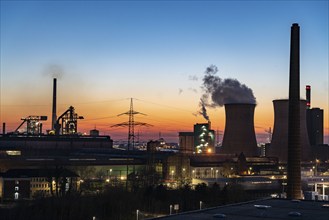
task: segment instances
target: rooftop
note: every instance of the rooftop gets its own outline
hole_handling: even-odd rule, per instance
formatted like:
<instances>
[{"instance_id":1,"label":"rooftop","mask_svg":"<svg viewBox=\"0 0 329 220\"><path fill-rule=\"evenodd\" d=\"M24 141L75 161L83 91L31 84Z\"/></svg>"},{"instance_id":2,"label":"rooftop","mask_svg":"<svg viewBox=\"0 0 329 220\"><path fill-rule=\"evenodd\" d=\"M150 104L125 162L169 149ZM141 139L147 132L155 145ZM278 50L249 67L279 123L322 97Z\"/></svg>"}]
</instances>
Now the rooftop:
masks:
<instances>
[{"instance_id":1,"label":"rooftop","mask_svg":"<svg viewBox=\"0 0 329 220\"><path fill-rule=\"evenodd\" d=\"M58 176L65 177L78 177L78 175L71 171L63 168L58 168L60 169L11 169L4 173L0 173L0 177L7 178L25 178L44 177L54 177Z\"/></svg>"},{"instance_id":2,"label":"rooftop","mask_svg":"<svg viewBox=\"0 0 329 220\"><path fill-rule=\"evenodd\" d=\"M170 220L177 220L181 219L198 220L219 219L242 220L277 219L305 219L328 220L329 212L329 202L319 201L293 200L277 199L263 199L265 200L260 200L234 204L200 210L188 212L157 218L163 220L167 219Z\"/></svg>"}]
</instances>

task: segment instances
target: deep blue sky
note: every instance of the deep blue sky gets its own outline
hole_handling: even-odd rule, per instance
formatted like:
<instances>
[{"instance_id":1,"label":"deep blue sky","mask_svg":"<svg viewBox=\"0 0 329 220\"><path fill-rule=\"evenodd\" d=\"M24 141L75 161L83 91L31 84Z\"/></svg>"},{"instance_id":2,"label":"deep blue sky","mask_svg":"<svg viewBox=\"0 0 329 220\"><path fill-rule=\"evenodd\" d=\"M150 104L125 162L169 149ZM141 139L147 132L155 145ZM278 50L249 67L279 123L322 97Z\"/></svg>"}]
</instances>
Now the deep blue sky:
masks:
<instances>
[{"instance_id":1,"label":"deep blue sky","mask_svg":"<svg viewBox=\"0 0 329 220\"><path fill-rule=\"evenodd\" d=\"M46 76L50 66L55 65L61 69L62 74L59 103L63 103L62 111L67 107L66 102L71 104L133 97L180 108L193 112L197 110L201 92L200 88L202 75L206 67L212 64L217 64L221 78L233 77L253 89L258 104L255 119L260 128L273 126L272 99L288 97L289 50L290 28L296 21L301 27L301 96L304 97L304 86L309 83L312 87L312 96L313 106L324 108L328 112L328 1L155 1L59 1L1 1L1 120L14 127L20 122L15 119L30 114L31 109L13 109L17 103L35 106L44 104L51 105L51 78ZM98 116L114 115L125 109L115 109L111 106L103 111L98 111ZM95 118L95 109L87 105L83 109L85 115ZM211 117L222 120L224 116L221 110L209 113ZM39 110L34 111L39 114L51 114L47 109ZM217 127L223 128L223 122L214 122ZM328 133L328 117L326 117L326 128ZM154 111L146 106L145 111ZM154 117L161 113L153 112Z\"/></svg>"}]
</instances>

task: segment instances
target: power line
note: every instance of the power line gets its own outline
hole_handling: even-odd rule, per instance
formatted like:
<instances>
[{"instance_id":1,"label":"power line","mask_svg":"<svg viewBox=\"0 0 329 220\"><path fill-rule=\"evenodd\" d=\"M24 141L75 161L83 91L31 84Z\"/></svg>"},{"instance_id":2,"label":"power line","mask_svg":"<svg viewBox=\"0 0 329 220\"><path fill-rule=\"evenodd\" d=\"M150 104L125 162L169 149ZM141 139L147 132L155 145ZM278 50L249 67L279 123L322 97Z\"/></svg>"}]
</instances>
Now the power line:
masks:
<instances>
[{"instance_id":1,"label":"power line","mask_svg":"<svg viewBox=\"0 0 329 220\"><path fill-rule=\"evenodd\" d=\"M95 120L99 120L111 118L118 117L116 116L106 116L104 117L95 118L87 119L83 120L86 121L90 121Z\"/></svg>"},{"instance_id":2,"label":"power line","mask_svg":"<svg viewBox=\"0 0 329 220\"><path fill-rule=\"evenodd\" d=\"M139 99L135 98L135 100L151 104L164 107L173 109L181 111L188 112L192 114L196 114L195 113L188 110L175 107L167 105L155 103L150 101Z\"/></svg>"},{"instance_id":3,"label":"power line","mask_svg":"<svg viewBox=\"0 0 329 220\"><path fill-rule=\"evenodd\" d=\"M134 121L134 115L140 114L143 115L147 115L145 114L140 112L134 111L133 106L133 98L131 98L130 106L130 110L126 112L119 114L118 116L124 115L128 115L129 117L129 121L113 125L110 127L128 127L128 150L130 150L130 145L132 142L132 148L134 151L134 144L135 140L134 129L135 126L144 126L148 127L153 125L151 125L143 122L138 122Z\"/></svg>"}]
</instances>

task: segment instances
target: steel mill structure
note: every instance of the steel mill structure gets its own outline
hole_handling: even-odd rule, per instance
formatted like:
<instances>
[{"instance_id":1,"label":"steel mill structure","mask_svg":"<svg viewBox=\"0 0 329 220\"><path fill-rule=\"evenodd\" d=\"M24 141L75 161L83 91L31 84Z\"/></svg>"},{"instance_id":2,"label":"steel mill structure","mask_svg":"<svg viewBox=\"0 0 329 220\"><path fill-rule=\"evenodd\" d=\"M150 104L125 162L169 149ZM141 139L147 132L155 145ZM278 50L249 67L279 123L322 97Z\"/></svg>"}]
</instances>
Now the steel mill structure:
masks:
<instances>
[{"instance_id":1,"label":"steel mill structure","mask_svg":"<svg viewBox=\"0 0 329 220\"><path fill-rule=\"evenodd\" d=\"M21 119L23 122L16 128L15 133L19 134L19 130L22 126L22 125L26 123L26 130L25 134L28 135L38 135L42 134L42 122L40 121L45 121L47 120L47 116L29 116L25 118L21 118ZM3 130L5 130L4 128Z\"/></svg>"},{"instance_id":2,"label":"steel mill structure","mask_svg":"<svg viewBox=\"0 0 329 220\"><path fill-rule=\"evenodd\" d=\"M289 99L279 99L277 100L273 100L274 112L274 127L271 144L266 154L271 157L278 157L280 162L287 162L288 156L288 107ZM306 100L299 100L300 110L300 131L301 157L303 161L307 161L312 160L311 147L309 141L306 123Z\"/></svg>"},{"instance_id":3,"label":"steel mill structure","mask_svg":"<svg viewBox=\"0 0 329 220\"><path fill-rule=\"evenodd\" d=\"M245 156L249 157L258 155L258 151L256 137L254 127L254 116L255 104L238 103L236 104L225 104L225 108L226 118L225 128L222 145L220 153L227 154L236 154L238 155L243 152Z\"/></svg>"}]
</instances>

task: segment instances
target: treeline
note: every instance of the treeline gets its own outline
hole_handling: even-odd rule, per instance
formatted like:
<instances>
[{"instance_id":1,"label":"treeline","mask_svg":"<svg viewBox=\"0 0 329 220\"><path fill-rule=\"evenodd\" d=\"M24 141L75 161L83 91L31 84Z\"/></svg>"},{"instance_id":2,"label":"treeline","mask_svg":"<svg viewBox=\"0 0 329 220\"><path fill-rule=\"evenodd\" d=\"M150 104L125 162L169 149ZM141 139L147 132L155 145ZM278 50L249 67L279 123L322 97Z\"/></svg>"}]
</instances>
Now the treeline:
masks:
<instances>
[{"instance_id":1,"label":"treeline","mask_svg":"<svg viewBox=\"0 0 329 220\"><path fill-rule=\"evenodd\" d=\"M202 208L206 208L231 203L240 202L248 200L255 199L256 194L244 191L240 185L227 185L222 189L216 184L210 187L203 184L198 184L193 190L188 184L178 189L169 189L163 185L153 186L142 188L136 188L130 191L126 191L124 187L110 187L105 189L103 193L94 195L82 196L79 194L72 194L61 197L54 197L42 198L32 201L23 201L17 204L14 208L8 209L0 208L0 219L13 220L26 220L30 219L37 220L92 220L94 216L98 220L123 220L136 219L136 209L140 210L140 219L161 215L168 215L171 204L173 208L172 210L175 214L174 205L178 203L179 207L178 212L182 212L192 210L200 209L200 201L202 201Z\"/></svg>"}]
</instances>

